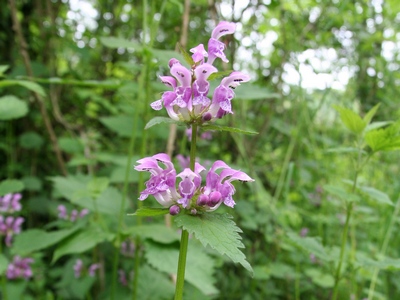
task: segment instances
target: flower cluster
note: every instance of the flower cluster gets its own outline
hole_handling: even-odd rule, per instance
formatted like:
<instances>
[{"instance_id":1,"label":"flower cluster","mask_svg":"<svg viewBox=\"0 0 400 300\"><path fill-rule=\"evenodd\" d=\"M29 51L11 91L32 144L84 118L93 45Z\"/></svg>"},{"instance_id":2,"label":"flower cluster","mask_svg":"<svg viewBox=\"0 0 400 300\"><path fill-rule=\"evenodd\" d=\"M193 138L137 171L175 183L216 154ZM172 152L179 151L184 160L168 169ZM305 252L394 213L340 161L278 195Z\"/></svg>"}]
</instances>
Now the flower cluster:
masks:
<instances>
[{"instance_id":1,"label":"flower cluster","mask_svg":"<svg viewBox=\"0 0 400 300\"><path fill-rule=\"evenodd\" d=\"M170 118L190 123L196 121L201 123L211 121L222 117L227 114L233 114L231 105L231 101L235 95L232 89L236 88L240 83L249 81L250 77L242 72L233 72L228 76L222 79L221 83L214 91L212 99L208 98L210 84L208 80L211 74L219 72L213 64L216 58L220 58L223 62L229 62L224 54L225 44L218 40L223 36L234 33L236 27L234 23L224 21L219 23L213 31L210 39L208 43L208 53L205 49L203 43L189 50L193 53L192 58L192 65L190 70L183 66L180 61L174 58L169 61L170 72L172 76L160 76L161 81L173 90L162 93L162 98L150 104L154 110L161 110L164 105Z\"/></svg>"},{"instance_id":2,"label":"flower cluster","mask_svg":"<svg viewBox=\"0 0 400 300\"><path fill-rule=\"evenodd\" d=\"M77 278L81 277L82 272L84 269L83 261L81 259L77 259L73 267L74 273L76 278ZM94 277L95 275L96 270L100 268L100 264L98 263L93 263L95 264L91 264L87 270L89 275L89 276Z\"/></svg>"},{"instance_id":3,"label":"flower cluster","mask_svg":"<svg viewBox=\"0 0 400 300\"><path fill-rule=\"evenodd\" d=\"M238 180L244 182L255 181L244 172L230 168L227 164L220 160L216 161L206 173L205 185L202 187L202 176L199 174L207 170L196 161L194 171L186 167L181 173L177 174L173 164L167 154L163 153L159 153L151 157L144 158L137 161L138 165L134 167L138 171L148 171L151 175L150 179L146 182L146 188L141 193L139 200L144 200L150 195L154 196L157 201L164 207L169 207L172 215L178 214L181 208L189 210L194 214L198 211L215 211L222 203L232 208L235 204L233 197L235 190L232 181ZM164 167L163 169L159 164L160 162ZM218 169L222 171L217 173ZM176 188L177 180L179 182Z\"/></svg>"},{"instance_id":4,"label":"flower cluster","mask_svg":"<svg viewBox=\"0 0 400 300\"><path fill-rule=\"evenodd\" d=\"M14 256L13 260L8 266L6 271L6 275L8 279L12 280L21 278L28 279L32 277L33 275L30 265L34 260L31 258L22 258L18 256Z\"/></svg>"},{"instance_id":5,"label":"flower cluster","mask_svg":"<svg viewBox=\"0 0 400 300\"><path fill-rule=\"evenodd\" d=\"M82 218L88 214L89 212L89 210L87 209L83 209L79 212L75 209L72 210L70 214L68 214L67 208L63 205L59 205L58 208L57 207L59 213L58 216L61 219L69 220L73 222L77 220L78 218Z\"/></svg>"},{"instance_id":6,"label":"flower cluster","mask_svg":"<svg viewBox=\"0 0 400 300\"><path fill-rule=\"evenodd\" d=\"M20 211L22 207L20 203L20 198L21 200L22 196L19 192L15 194L7 194L5 195L6 196L0 197L0 212L5 213L13 213L17 211Z\"/></svg>"},{"instance_id":7,"label":"flower cluster","mask_svg":"<svg viewBox=\"0 0 400 300\"><path fill-rule=\"evenodd\" d=\"M9 216L5 218L1 215L0 216L0 233L1 235L5 235L5 242L8 247L10 247L12 242L12 236L21 232L21 226L25 219L21 217L17 217Z\"/></svg>"}]
</instances>

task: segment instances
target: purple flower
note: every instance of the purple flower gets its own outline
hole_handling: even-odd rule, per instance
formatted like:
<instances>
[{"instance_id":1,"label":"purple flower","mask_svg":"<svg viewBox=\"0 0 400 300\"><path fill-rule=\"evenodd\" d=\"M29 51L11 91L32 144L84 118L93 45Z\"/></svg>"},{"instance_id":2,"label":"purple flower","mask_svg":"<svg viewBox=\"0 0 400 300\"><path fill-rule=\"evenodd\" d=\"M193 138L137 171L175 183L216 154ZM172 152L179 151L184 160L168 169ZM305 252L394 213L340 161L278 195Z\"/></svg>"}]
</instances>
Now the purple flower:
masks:
<instances>
[{"instance_id":1,"label":"purple flower","mask_svg":"<svg viewBox=\"0 0 400 300\"><path fill-rule=\"evenodd\" d=\"M100 264L98 263L94 263L96 264L91 264L88 269L89 276L94 277L95 275L95 271L100 268Z\"/></svg>"},{"instance_id":2,"label":"purple flower","mask_svg":"<svg viewBox=\"0 0 400 300\"><path fill-rule=\"evenodd\" d=\"M230 75L222 80L221 84L215 89L212 99L208 98L210 88L209 77L212 74L218 72L218 69L212 65L216 58L220 58L223 62L228 62L224 52L225 48L225 44L219 40L222 36L234 33L236 26L234 23L226 22L220 22L213 31L210 39L208 43L208 53L205 49L203 43L189 50L193 53L192 58L194 62L190 70L183 66L178 60L174 58L169 61L170 72L172 76L160 76L161 81L173 90L162 93L162 98L151 103L151 107L156 110L160 110L164 106L170 118L190 123L199 120L203 122L208 122L217 118L221 118L228 113L232 113L231 101L235 95L232 90L242 82L248 81L250 77L240 72L234 72ZM207 61L204 60L208 57Z\"/></svg>"},{"instance_id":3,"label":"purple flower","mask_svg":"<svg viewBox=\"0 0 400 300\"><path fill-rule=\"evenodd\" d=\"M22 198L22 195L19 193L15 193L17 194L7 194L2 197L0 197L0 212L5 212L12 213L18 211L19 211L23 208L22 207L20 203L20 199Z\"/></svg>"},{"instance_id":4,"label":"purple flower","mask_svg":"<svg viewBox=\"0 0 400 300\"><path fill-rule=\"evenodd\" d=\"M310 230L306 227L303 227L300 232L300 236L303 237L307 236L307 235L309 231Z\"/></svg>"},{"instance_id":5,"label":"purple flower","mask_svg":"<svg viewBox=\"0 0 400 300\"><path fill-rule=\"evenodd\" d=\"M168 207L172 205L174 201L178 196L175 186L176 178L176 172L174 167L168 155L164 153L160 153L153 156L138 160L139 165L135 166L135 170L140 171L147 171L151 173L151 177L146 183L146 188L143 192L142 190L139 200L144 201L149 195L153 195L160 204L165 207ZM166 168L164 169L159 166L159 163L162 163Z\"/></svg>"},{"instance_id":6,"label":"purple flower","mask_svg":"<svg viewBox=\"0 0 400 300\"><path fill-rule=\"evenodd\" d=\"M119 279L119 280L123 286L127 286L128 284L127 277L126 279L126 274L124 270L120 269L119 271L118 269Z\"/></svg>"},{"instance_id":7,"label":"purple flower","mask_svg":"<svg viewBox=\"0 0 400 300\"><path fill-rule=\"evenodd\" d=\"M24 221L24 218L20 217L15 218L11 216L9 216L5 218L1 215L0 216L0 234L6 236L5 241L6 245L10 248L12 241L12 236L15 234L19 234L21 231L21 226Z\"/></svg>"},{"instance_id":8,"label":"purple flower","mask_svg":"<svg viewBox=\"0 0 400 300\"><path fill-rule=\"evenodd\" d=\"M128 240L121 243L121 253L126 256L133 257L135 252L136 247L134 243L131 241Z\"/></svg>"},{"instance_id":9,"label":"purple flower","mask_svg":"<svg viewBox=\"0 0 400 300\"><path fill-rule=\"evenodd\" d=\"M75 264L74 264L73 268L75 275L76 278L78 278L82 275L81 274L83 267L83 263L81 259L77 259Z\"/></svg>"},{"instance_id":10,"label":"purple flower","mask_svg":"<svg viewBox=\"0 0 400 300\"><path fill-rule=\"evenodd\" d=\"M67 216L67 210L65 206L63 205L59 205L57 208L59 212L58 217L61 219L65 219L69 218Z\"/></svg>"},{"instance_id":11,"label":"purple flower","mask_svg":"<svg viewBox=\"0 0 400 300\"><path fill-rule=\"evenodd\" d=\"M244 172L230 168L227 164L220 160L215 162L207 173L205 186L201 186L202 180L200 173L206 169L196 161L194 171L186 167L181 173L177 174L174 167L167 154L161 153L154 156L142 159L138 161L139 165L134 168L139 171L149 171L151 174L150 180L146 182L146 189L141 194L139 200L145 200L149 195L153 195L159 203L165 207L170 207L170 214L177 214L181 208L189 210L195 215L199 211L212 211L216 209L223 203L232 208L236 204L232 197L236 190L231 182L236 180L244 182L255 181ZM159 166L159 161L167 167L164 169ZM176 188L177 177L179 181ZM217 170L222 170L218 173L217 174Z\"/></svg>"},{"instance_id":12,"label":"purple flower","mask_svg":"<svg viewBox=\"0 0 400 300\"><path fill-rule=\"evenodd\" d=\"M216 27L213 31L211 37L211 38L208 43L208 60L207 62L212 64L217 57L221 58L224 62L228 62L228 61L223 51L224 51L225 47L225 44L219 41L219 38L227 34L233 34L236 28L235 24L230 22L222 21Z\"/></svg>"},{"instance_id":13,"label":"purple flower","mask_svg":"<svg viewBox=\"0 0 400 300\"><path fill-rule=\"evenodd\" d=\"M72 222L76 221L78 219L82 218L88 214L89 214L90 211L87 209L86 208L81 210L80 212L74 208L71 212L69 216L67 209L64 205L59 205L57 209L58 209L59 212L58 217L61 219L69 220Z\"/></svg>"},{"instance_id":14,"label":"purple flower","mask_svg":"<svg viewBox=\"0 0 400 300\"><path fill-rule=\"evenodd\" d=\"M28 279L32 277L33 275L30 265L34 260L31 258L22 258L18 256L13 257L13 262L9 264L7 268L6 273L7 278L11 280L21 278Z\"/></svg>"}]
</instances>

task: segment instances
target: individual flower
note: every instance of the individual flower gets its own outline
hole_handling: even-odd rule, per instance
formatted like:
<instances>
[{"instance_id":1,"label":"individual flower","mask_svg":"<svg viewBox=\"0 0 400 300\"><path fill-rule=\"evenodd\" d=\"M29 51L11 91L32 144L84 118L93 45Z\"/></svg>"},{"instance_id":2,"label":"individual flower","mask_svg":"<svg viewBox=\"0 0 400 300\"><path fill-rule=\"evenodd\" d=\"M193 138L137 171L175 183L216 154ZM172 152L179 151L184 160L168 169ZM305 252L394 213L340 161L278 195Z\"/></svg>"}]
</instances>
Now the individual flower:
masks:
<instances>
[{"instance_id":1,"label":"individual flower","mask_svg":"<svg viewBox=\"0 0 400 300\"><path fill-rule=\"evenodd\" d=\"M140 171L147 171L151 173L151 177L146 183L146 188L143 192L142 190L139 200L144 201L149 195L153 195L160 204L165 207L168 207L172 205L175 199L179 197L176 190L175 186L176 178L176 172L174 167L168 155L164 153L160 153L155 155L151 157L144 158L137 161L140 165L135 166L135 170ZM159 163L163 164L166 168L160 168Z\"/></svg>"},{"instance_id":2,"label":"individual flower","mask_svg":"<svg viewBox=\"0 0 400 300\"><path fill-rule=\"evenodd\" d=\"M73 267L75 277L78 278L80 277L82 272L83 266L83 261L81 259L77 259Z\"/></svg>"},{"instance_id":3,"label":"individual flower","mask_svg":"<svg viewBox=\"0 0 400 300\"><path fill-rule=\"evenodd\" d=\"M145 200L149 195L153 195L160 204L170 209L170 214L175 215L183 209L189 210L193 214L203 211L215 211L222 203L230 207L234 207L235 203L233 196L236 190L231 182L236 181L248 182L255 181L245 173L241 171L230 168L227 164L220 160L214 162L206 175L205 185L203 187L201 173L206 170L202 165L196 162L194 170L186 168L180 173L176 175L176 171L167 154L161 153L154 156L142 159L138 161L139 165L134 168L139 171L149 171L151 174L150 178L146 183L146 189L141 194L139 200ZM166 167L165 169L161 168L157 163L162 162Z\"/></svg>"},{"instance_id":4,"label":"individual flower","mask_svg":"<svg viewBox=\"0 0 400 300\"><path fill-rule=\"evenodd\" d=\"M215 89L212 101L208 96L210 88L209 76L219 71L213 64L216 58L220 58L223 62L229 62L224 54L225 44L219 40L222 36L234 33L236 26L234 23L226 22L220 22L212 32L211 37L208 43L208 51L205 50L203 43L189 50L193 53L192 58L194 63L190 70L181 64L179 60L172 58L169 62L170 72L172 76L160 76L161 82L173 90L164 92L160 99L151 103L151 107L156 110L161 110L163 105L171 119L191 123L196 121L207 122L220 118L229 113L233 113L231 105L231 101L234 97L234 93L232 89L236 88L241 82L249 81L250 77L240 72L232 72L229 76L222 79L221 84Z\"/></svg>"},{"instance_id":5,"label":"individual flower","mask_svg":"<svg viewBox=\"0 0 400 300\"><path fill-rule=\"evenodd\" d=\"M91 264L88 269L89 276L94 277L95 275L96 270L98 270L99 269L101 265L98 263L94 263L96 264Z\"/></svg>"},{"instance_id":6,"label":"individual flower","mask_svg":"<svg viewBox=\"0 0 400 300\"><path fill-rule=\"evenodd\" d=\"M15 213L13 212L19 211L22 209L22 205L20 204L20 200L23 196L19 193L15 193L17 194L7 194L2 197L0 197L0 212Z\"/></svg>"},{"instance_id":7,"label":"individual flower","mask_svg":"<svg viewBox=\"0 0 400 300\"><path fill-rule=\"evenodd\" d=\"M30 264L34 261L32 258L22 258L19 256L15 256L12 261L8 266L6 271L6 275L8 279L12 280L21 278L28 279L32 277L33 275Z\"/></svg>"},{"instance_id":8,"label":"individual flower","mask_svg":"<svg viewBox=\"0 0 400 300\"><path fill-rule=\"evenodd\" d=\"M5 218L1 215L0 216L0 233L1 235L5 235L5 242L8 247L10 247L11 246L12 240L13 235L18 234L21 232L21 226L24 221L24 217L15 217L9 216Z\"/></svg>"}]
</instances>

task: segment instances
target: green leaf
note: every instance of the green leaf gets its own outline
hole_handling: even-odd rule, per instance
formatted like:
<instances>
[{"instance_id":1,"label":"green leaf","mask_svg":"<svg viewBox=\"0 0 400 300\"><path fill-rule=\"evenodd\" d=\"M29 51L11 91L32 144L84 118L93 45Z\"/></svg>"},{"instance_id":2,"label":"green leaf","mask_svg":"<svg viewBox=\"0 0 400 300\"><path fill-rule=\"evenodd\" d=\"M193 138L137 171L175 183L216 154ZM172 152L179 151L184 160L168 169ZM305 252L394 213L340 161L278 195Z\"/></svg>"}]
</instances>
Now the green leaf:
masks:
<instances>
[{"instance_id":1,"label":"green leaf","mask_svg":"<svg viewBox=\"0 0 400 300\"><path fill-rule=\"evenodd\" d=\"M356 134L360 134L365 128L367 124L360 116L351 110L337 105L333 105L334 109L338 111L340 115L342 121L347 128L351 131Z\"/></svg>"},{"instance_id":2,"label":"green leaf","mask_svg":"<svg viewBox=\"0 0 400 300\"><path fill-rule=\"evenodd\" d=\"M390 126L380 129L372 130L366 133L365 137L365 141L370 148L375 152L379 151L383 151L400 150L400 120Z\"/></svg>"},{"instance_id":3,"label":"green leaf","mask_svg":"<svg viewBox=\"0 0 400 300\"><path fill-rule=\"evenodd\" d=\"M241 241L241 237L238 233L242 232L231 219L233 217L227 214L206 213L199 215L180 215L174 219L178 226L186 230L190 233L195 235L198 240L205 246L209 245L220 253L229 257L233 262L241 264L244 268L253 273L253 271L250 265L246 260L245 255L241 252L239 248L245 248Z\"/></svg>"},{"instance_id":4,"label":"green leaf","mask_svg":"<svg viewBox=\"0 0 400 300\"><path fill-rule=\"evenodd\" d=\"M31 191L40 191L42 187L42 182L38 177L32 176L25 176L21 179L24 185L26 190Z\"/></svg>"},{"instance_id":5,"label":"green leaf","mask_svg":"<svg viewBox=\"0 0 400 300\"><path fill-rule=\"evenodd\" d=\"M14 96L8 95L0 98L0 121L15 119L20 118L24 116L28 113L28 107L26 103L20 99Z\"/></svg>"},{"instance_id":6,"label":"green leaf","mask_svg":"<svg viewBox=\"0 0 400 300\"><path fill-rule=\"evenodd\" d=\"M258 134L258 132L250 131L232 127L225 126L214 124L206 124L208 125L203 125L202 124L201 129L205 131L211 130L226 131L234 133L239 133L243 134L254 135Z\"/></svg>"},{"instance_id":7,"label":"green leaf","mask_svg":"<svg viewBox=\"0 0 400 300\"><path fill-rule=\"evenodd\" d=\"M120 207L122 200L122 195L115 187L109 187L99 194L97 198L93 198L91 193L88 189L87 184L91 181L91 176L84 176L57 177L51 177L50 180L53 181L55 191L59 193L63 197L67 199L71 202L81 207L86 208L92 211L98 210L101 213L112 215L119 215ZM127 207L128 203L126 203L125 208Z\"/></svg>"},{"instance_id":8,"label":"green leaf","mask_svg":"<svg viewBox=\"0 0 400 300\"><path fill-rule=\"evenodd\" d=\"M379 103L376 105L364 116L363 120L367 126L368 125L369 125L373 117L376 113L380 106L380 103Z\"/></svg>"},{"instance_id":9,"label":"green leaf","mask_svg":"<svg viewBox=\"0 0 400 300\"><path fill-rule=\"evenodd\" d=\"M322 260L326 261L330 261L331 259L329 255L327 254L325 249L321 243L317 238L313 237L301 237L297 234L292 232L290 232L287 234L290 240L298 247L310 253L313 253L314 255Z\"/></svg>"},{"instance_id":10,"label":"green leaf","mask_svg":"<svg viewBox=\"0 0 400 300\"><path fill-rule=\"evenodd\" d=\"M22 181L18 180L10 179L9 179L2 181L0 184L0 196L2 196L11 193L16 193L21 191L24 189L24 185Z\"/></svg>"},{"instance_id":11,"label":"green leaf","mask_svg":"<svg viewBox=\"0 0 400 300\"><path fill-rule=\"evenodd\" d=\"M153 224L145 225L131 227L125 231L124 230L124 234L136 236L139 236L144 239L149 239L163 244L167 244L179 241L179 237L177 233L174 229L166 227L165 225Z\"/></svg>"},{"instance_id":12,"label":"green leaf","mask_svg":"<svg viewBox=\"0 0 400 300\"><path fill-rule=\"evenodd\" d=\"M121 167L119 166L112 170L110 177L110 182L113 183L122 183L125 181L126 173L126 166ZM129 173L128 182L132 183L133 182L138 182L139 178L139 176L138 172L131 167L129 170Z\"/></svg>"},{"instance_id":13,"label":"green leaf","mask_svg":"<svg viewBox=\"0 0 400 300\"><path fill-rule=\"evenodd\" d=\"M44 139L40 135L35 132L31 131L30 131L22 134L19 138L19 142L20 146L26 149L38 149L43 145L44 141Z\"/></svg>"},{"instance_id":14,"label":"green leaf","mask_svg":"<svg viewBox=\"0 0 400 300\"><path fill-rule=\"evenodd\" d=\"M393 206L394 205L387 194L372 187L364 186L362 186L358 188L372 199L379 203L386 204Z\"/></svg>"},{"instance_id":15,"label":"green leaf","mask_svg":"<svg viewBox=\"0 0 400 300\"><path fill-rule=\"evenodd\" d=\"M279 94L271 92L268 88L261 86L256 85L247 83L242 83L246 86L242 87L235 88L235 98L239 99L248 100L257 100L274 99L282 97Z\"/></svg>"},{"instance_id":16,"label":"green leaf","mask_svg":"<svg viewBox=\"0 0 400 300\"><path fill-rule=\"evenodd\" d=\"M119 116L106 117L102 117L99 119L102 124L106 126L106 127L119 135L119 136L124 137L131 137L134 124L134 121L132 116L126 115L117 115Z\"/></svg>"},{"instance_id":17,"label":"green leaf","mask_svg":"<svg viewBox=\"0 0 400 300\"><path fill-rule=\"evenodd\" d=\"M316 268L310 268L305 270L305 274L309 277L310 277L313 282L314 283L319 286L323 288L332 288L334 285L334 278L331 274L324 273L320 270Z\"/></svg>"},{"instance_id":18,"label":"green leaf","mask_svg":"<svg viewBox=\"0 0 400 300\"><path fill-rule=\"evenodd\" d=\"M139 43L135 41L130 41L126 39L117 37L101 37L100 40L103 45L107 47L115 49L116 48L128 48L140 51L142 50L142 45Z\"/></svg>"},{"instance_id":19,"label":"green leaf","mask_svg":"<svg viewBox=\"0 0 400 300\"><path fill-rule=\"evenodd\" d=\"M144 299L149 300L154 299L165 300L169 300L173 298L174 292L174 286L172 280L165 275L155 270L145 263L144 265L140 267L139 272L140 275L138 279L137 295L137 299ZM122 299L121 297L116 299Z\"/></svg>"},{"instance_id":20,"label":"green leaf","mask_svg":"<svg viewBox=\"0 0 400 300\"><path fill-rule=\"evenodd\" d=\"M3 80L1 81L0 82L0 87L10 86L15 85L19 85L24 87L44 97L46 94L43 88L38 84L34 82L26 80Z\"/></svg>"},{"instance_id":21,"label":"green leaf","mask_svg":"<svg viewBox=\"0 0 400 300\"><path fill-rule=\"evenodd\" d=\"M231 70L227 70L225 71L221 71L213 73L208 77L208 81L210 81L221 78L228 76L234 71Z\"/></svg>"},{"instance_id":22,"label":"green leaf","mask_svg":"<svg viewBox=\"0 0 400 300\"><path fill-rule=\"evenodd\" d=\"M0 276L4 274L3 273L7 270L8 264L9 263L7 258L1 253L0 254Z\"/></svg>"},{"instance_id":23,"label":"green leaf","mask_svg":"<svg viewBox=\"0 0 400 300\"><path fill-rule=\"evenodd\" d=\"M338 186L330 185L324 185L323 187L325 191L347 202L356 202L360 201L360 197L358 195L348 192L344 189Z\"/></svg>"},{"instance_id":24,"label":"green leaf","mask_svg":"<svg viewBox=\"0 0 400 300\"><path fill-rule=\"evenodd\" d=\"M49 232L39 229L29 229L24 231L18 235L15 236L12 248L12 254L24 256L32 253L36 251L44 249L58 243L74 233L79 230L81 226L74 226L73 228L67 229L57 231Z\"/></svg>"},{"instance_id":25,"label":"green leaf","mask_svg":"<svg viewBox=\"0 0 400 300\"><path fill-rule=\"evenodd\" d=\"M137 209L135 213L131 214L127 214L129 215L142 216L148 217L149 216L153 216L164 215L170 212L168 208L155 208L147 207L143 207L138 209Z\"/></svg>"},{"instance_id":26,"label":"green leaf","mask_svg":"<svg viewBox=\"0 0 400 300\"><path fill-rule=\"evenodd\" d=\"M177 121L167 117L154 117L146 124L144 129L148 129L154 126L154 125L161 124L173 124L184 125L184 123L179 121Z\"/></svg>"},{"instance_id":27,"label":"green leaf","mask_svg":"<svg viewBox=\"0 0 400 300\"><path fill-rule=\"evenodd\" d=\"M203 292L206 295L213 295L218 293L218 291L214 285L216 280L213 275L215 267L215 261L208 255L207 255L200 245L194 241L190 241L188 246L189 250L188 250L185 274L185 280L193 285ZM171 273L171 270L176 271L176 267L179 255L179 249L173 246L168 246L157 244L158 243L147 242L145 256L147 261L155 268L162 272Z\"/></svg>"},{"instance_id":28,"label":"green leaf","mask_svg":"<svg viewBox=\"0 0 400 300\"><path fill-rule=\"evenodd\" d=\"M98 227L94 228L87 228L75 234L59 245L55 251L53 256L52 263L56 261L61 257L68 254L82 253L94 247L98 244L107 240L109 241L114 238L114 234L108 233L103 231Z\"/></svg>"},{"instance_id":29,"label":"green leaf","mask_svg":"<svg viewBox=\"0 0 400 300\"><path fill-rule=\"evenodd\" d=\"M190 65L188 66L193 66L195 63L192 58L190 54L184 49L180 43L177 43L178 49L179 47L180 52L184 58L184 60Z\"/></svg>"},{"instance_id":30,"label":"green leaf","mask_svg":"<svg viewBox=\"0 0 400 300\"><path fill-rule=\"evenodd\" d=\"M94 178L88 182L87 187L88 190L91 194L93 198L96 198L103 192L108 188L110 182L108 178L106 177L96 177L98 178Z\"/></svg>"}]
</instances>

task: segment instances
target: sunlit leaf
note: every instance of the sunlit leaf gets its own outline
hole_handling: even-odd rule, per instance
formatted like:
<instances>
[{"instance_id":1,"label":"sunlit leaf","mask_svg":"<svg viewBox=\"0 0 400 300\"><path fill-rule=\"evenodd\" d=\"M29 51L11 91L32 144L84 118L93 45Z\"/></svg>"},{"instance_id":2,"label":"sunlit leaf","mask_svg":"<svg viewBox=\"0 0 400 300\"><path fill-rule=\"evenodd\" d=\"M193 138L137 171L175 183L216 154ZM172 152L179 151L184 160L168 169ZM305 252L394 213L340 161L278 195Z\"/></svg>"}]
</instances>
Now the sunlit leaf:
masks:
<instances>
[{"instance_id":1,"label":"sunlit leaf","mask_svg":"<svg viewBox=\"0 0 400 300\"><path fill-rule=\"evenodd\" d=\"M360 197L358 195L350 193L341 187L332 185L324 185L323 187L325 191L347 202L355 202L360 201Z\"/></svg>"},{"instance_id":2,"label":"sunlit leaf","mask_svg":"<svg viewBox=\"0 0 400 300\"><path fill-rule=\"evenodd\" d=\"M127 40L127 39L116 37L101 37L100 40L103 45L107 47L115 49L116 48L125 48L134 49L138 51L142 51L142 46L139 42Z\"/></svg>"},{"instance_id":3,"label":"sunlit leaf","mask_svg":"<svg viewBox=\"0 0 400 300\"><path fill-rule=\"evenodd\" d=\"M379 103L373 107L364 117L363 120L365 123L365 124L369 125L373 117L376 113L380 106L380 103Z\"/></svg>"},{"instance_id":4,"label":"sunlit leaf","mask_svg":"<svg viewBox=\"0 0 400 300\"><path fill-rule=\"evenodd\" d=\"M31 91L36 93L42 96L46 96L46 94L43 88L38 84L34 82L26 80L3 80L1 81L0 82L0 87L10 86L17 85L23 86Z\"/></svg>"},{"instance_id":5,"label":"sunlit leaf","mask_svg":"<svg viewBox=\"0 0 400 300\"><path fill-rule=\"evenodd\" d=\"M198 240L205 246L209 245L220 253L229 257L233 262L242 264L241 265L245 268L252 273L254 273L250 265L247 261L245 255L241 252L239 248L244 248L239 233L243 231L232 221L232 217L228 214L206 213L206 214L191 216L193 215L180 215L174 219L178 226L186 230L190 233L195 235Z\"/></svg>"},{"instance_id":6,"label":"sunlit leaf","mask_svg":"<svg viewBox=\"0 0 400 300\"><path fill-rule=\"evenodd\" d=\"M360 116L353 111L349 109L337 105L333 105L334 109L338 111L340 115L342 121L347 128L354 133L359 134L363 131L367 124Z\"/></svg>"},{"instance_id":7,"label":"sunlit leaf","mask_svg":"<svg viewBox=\"0 0 400 300\"><path fill-rule=\"evenodd\" d=\"M133 226L123 232L123 233L135 236L139 236L144 239L149 239L163 244L167 244L179 241L179 236L176 230L165 226L164 224L160 225L161 224L146 224L148 225Z\"/></svg>"},{"instance_id":8,"label":"sunlit leaf","mask_svg":"<svg viewBox=\"0 0 400 300\"><path fill-rule=\"evenodd\" d=\"M177 45L179 49L180 52L184 58L184 59L189 65L190 66L194 65L195 63L192 58L190 54L184 49L180 43L177 43Z\"/></svg>"}]
</instances>

